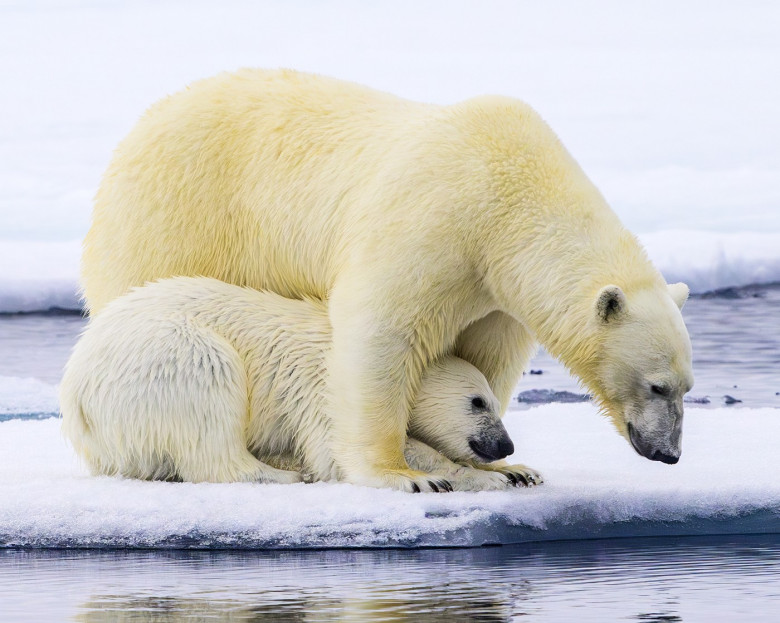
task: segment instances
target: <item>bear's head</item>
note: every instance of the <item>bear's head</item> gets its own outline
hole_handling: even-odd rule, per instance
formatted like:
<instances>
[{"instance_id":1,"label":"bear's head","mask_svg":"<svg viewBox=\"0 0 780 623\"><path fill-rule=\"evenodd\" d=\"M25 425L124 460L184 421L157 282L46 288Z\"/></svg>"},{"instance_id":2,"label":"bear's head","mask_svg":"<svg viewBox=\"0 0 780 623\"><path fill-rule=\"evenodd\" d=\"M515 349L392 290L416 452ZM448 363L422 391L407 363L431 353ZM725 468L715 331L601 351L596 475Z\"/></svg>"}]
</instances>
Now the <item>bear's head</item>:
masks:
<instances>
[{"instance_id":1,"label":"bear's head","mask_svg":"<svg viewBox=\"0 0 780 623\"><path fill-rule=\"evenodd\" d=\"M484 376L476 367L462 359L452 356L446 356L431 364L423 375L415 407L410 415L408 430L410 435L434 448L455 462L489 462L505 458L514 452L513 444L501 420L501 406Z\"/></svg>"},{"instance_id":2,"label":"bear's head","mask_svg":"<svg viewBox=\"0 0 780 623\"><path fill-rule=\"evenodd\" d=\"M677 462L681 453L683 410L683 397L693 386L691 343L680 311L690 292L685 284L679 283L666 286L666 290L655 288L642 289L627 296L618 286L608 285L599 290L593 310L593 320L598 341L594 380L591 384L598 401L612 419L617 429L639 454L649 459L672 464Z\"/></svg>"}]
</instances>

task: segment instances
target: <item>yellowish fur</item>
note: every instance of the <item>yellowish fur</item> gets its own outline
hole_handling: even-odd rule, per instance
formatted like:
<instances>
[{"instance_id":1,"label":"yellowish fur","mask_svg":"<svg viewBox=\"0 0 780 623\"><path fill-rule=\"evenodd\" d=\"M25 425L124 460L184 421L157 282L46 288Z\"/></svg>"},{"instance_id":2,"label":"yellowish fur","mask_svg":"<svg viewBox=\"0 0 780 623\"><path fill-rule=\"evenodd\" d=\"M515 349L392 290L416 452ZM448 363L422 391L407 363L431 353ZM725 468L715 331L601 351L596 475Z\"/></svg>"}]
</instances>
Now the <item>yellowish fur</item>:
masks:
<instances>
[{"instance_id":1,"label":"yellowish fur","mask_svg":"<svg viewBox=\"0 0 780 623\"><path fill-rule=\"evenodd\" d=\"M293 297L327 298L333 333L330 379L337 462L349 481L408 489L419 474L408 473L402 450L410 406L427 364L443 354L457 354L481 369L505 409L514 385L539 341L584 381L625 436L628 398L612 390L603 367L608 363L631 373L631 353L660 348L659 358L677 362L678 387L690 386L690 346L678 311L662 302L671 300L666 283L547 125L524 102L502 97L479 97L450 107L419 104L345 82L289 71L243 70L199 82L153 106L118 148L97 195L91 228L85 241L82 271L85 299L93 315L132 286L174 275L204 275ZM629 320L639 310L634 301L657 301L662 317L650 318L652 341L644 331L628 331L627 344L611 349L616 322L599 322L594 308L602 287L616 284L626 296ZM646 391L644 380L633 391Z\"/></svg>"}]
</instances>

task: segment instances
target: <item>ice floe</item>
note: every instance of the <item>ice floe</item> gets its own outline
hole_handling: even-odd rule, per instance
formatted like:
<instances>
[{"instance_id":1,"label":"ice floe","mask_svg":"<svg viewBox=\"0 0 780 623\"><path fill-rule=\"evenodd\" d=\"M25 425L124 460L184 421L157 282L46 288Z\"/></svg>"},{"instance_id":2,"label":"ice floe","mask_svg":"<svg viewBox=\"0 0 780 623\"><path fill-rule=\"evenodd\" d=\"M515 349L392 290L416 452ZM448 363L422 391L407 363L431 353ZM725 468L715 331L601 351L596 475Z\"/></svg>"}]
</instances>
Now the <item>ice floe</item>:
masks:
<instances>
[{"instance_id":1,"label":"ice floe","mask_svg":"<svg viewBox=\"0 0 780 623\"><path fill-rule=\"evenodd\" d=\"M411 494L331 483L284 485L164 483L89 476L61 436L57 418L38 421L15 419L0 424L0 545L37 547L270 548L471 546L549 540L628 536L780 532L780 455L775 448L780 426L776 409L689 409L686 413L683 459L674 467L640 458L590 404L555 405L508 413L505 421L518 449L514 458L543 472L548 482L538 488L479 493Z\"/></svg>"}]
</instances>

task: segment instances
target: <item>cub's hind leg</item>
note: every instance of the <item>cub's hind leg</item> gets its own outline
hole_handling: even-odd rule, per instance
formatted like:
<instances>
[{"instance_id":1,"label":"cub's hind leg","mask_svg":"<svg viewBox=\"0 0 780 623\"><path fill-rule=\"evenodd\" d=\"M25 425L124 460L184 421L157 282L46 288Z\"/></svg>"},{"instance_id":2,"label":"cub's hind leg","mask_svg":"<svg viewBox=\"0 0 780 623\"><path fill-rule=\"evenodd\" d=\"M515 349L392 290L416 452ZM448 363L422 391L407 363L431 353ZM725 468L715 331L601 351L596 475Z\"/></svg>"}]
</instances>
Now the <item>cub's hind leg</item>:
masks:
<instances>
[{"instance_id":1,"label":"cub's hind leg","mask_svg":"<svg viewBox=\"0 0 780 623\"><path fill-rule=\"evenodd\" d=\"M174 360L169 367L171 377L167 385L171 393L165 401L170 407L166 417L169 421L169 453L173 460L177 475L184 481L290 483L302 481L299 473L274 468L258 460L247 450L247 431L250 417L247 378L244 364L235 348L221 336L210 329L197 326L194 322L189 322L183 327L179 327L179 341Z\"/></svg>"}]
</instances>

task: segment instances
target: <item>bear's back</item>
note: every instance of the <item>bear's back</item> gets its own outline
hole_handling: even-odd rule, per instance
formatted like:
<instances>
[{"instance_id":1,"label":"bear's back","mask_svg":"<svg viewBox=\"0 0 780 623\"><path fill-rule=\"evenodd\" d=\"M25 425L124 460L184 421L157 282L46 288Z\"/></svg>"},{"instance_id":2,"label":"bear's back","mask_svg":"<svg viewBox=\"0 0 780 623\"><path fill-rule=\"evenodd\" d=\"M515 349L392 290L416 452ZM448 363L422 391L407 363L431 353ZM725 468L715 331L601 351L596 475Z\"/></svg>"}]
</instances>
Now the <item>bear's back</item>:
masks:
<instances>
[{"instance_id":1,"label":"bear's back","mask_svg":"<svg viewBox=\"0 0 780 623\"><path fill-rule=\"evenodd\" d=\"M202 80L152 106L118 147L96 195L92 225L83 245L82 276L85 298L91 312L99 312L108 301L143 283L176 275L203 275L292 297L310 296L324 299L340 262L339 250L360 218L355 212L373 206L371 185L388 163L388 153L409 151L404 143L416 135L415 128L439 107L415 103L350 83L291 71L246 70Z\"/></svg>"}]
</instances>

